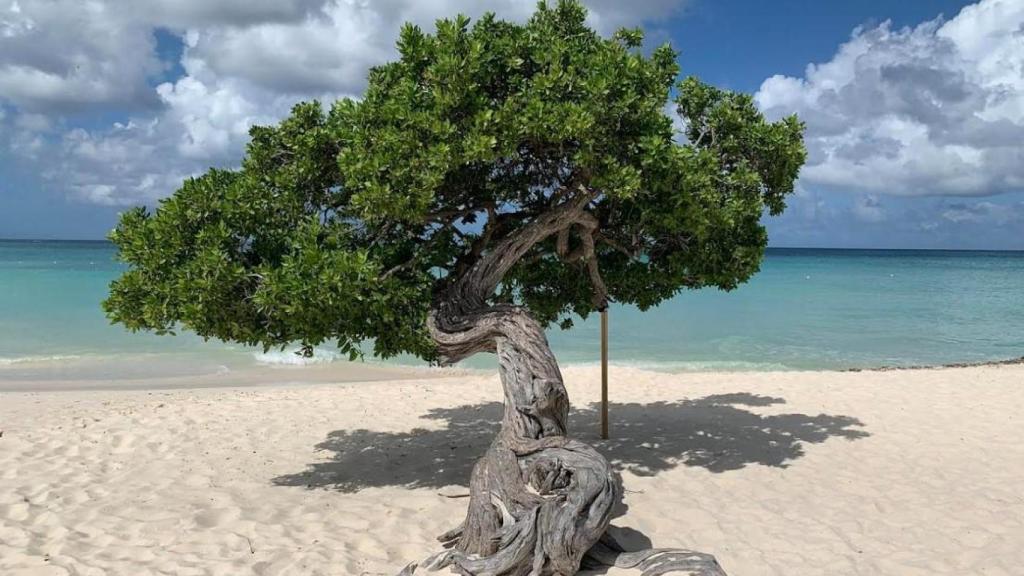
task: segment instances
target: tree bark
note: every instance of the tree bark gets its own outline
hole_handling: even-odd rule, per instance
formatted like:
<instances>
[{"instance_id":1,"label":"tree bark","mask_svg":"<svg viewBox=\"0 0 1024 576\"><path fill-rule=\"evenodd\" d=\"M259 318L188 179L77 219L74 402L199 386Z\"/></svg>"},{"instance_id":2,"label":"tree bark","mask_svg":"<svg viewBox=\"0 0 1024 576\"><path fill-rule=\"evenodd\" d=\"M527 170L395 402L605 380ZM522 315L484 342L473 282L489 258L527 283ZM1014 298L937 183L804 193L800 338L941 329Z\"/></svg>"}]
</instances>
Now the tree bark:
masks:
<instances>
[{"instance_id":1,"label":"tree bark","mask_svg":"<svg viewBox=\"0 0 1024 576\"><path fill-rule=\"evenodd\" d=\"M462 356L466 349L488 348L496 351L504 393L505 407L500 432L473 471L470 481L470 502L464 525L444 536L446 543L454 546L435 561L434 568L450 564L465 574L526 575L575 575L586 552L602 537L610 521L612 510L621 493L617 478L605 458L590 446L566 437L569 404L560 371L540 325L524 310L516 307L493 307L457 323L470 329L451 331L452 322L434 315L430 327L442 351Z\"/></svg>"}]
</instances>

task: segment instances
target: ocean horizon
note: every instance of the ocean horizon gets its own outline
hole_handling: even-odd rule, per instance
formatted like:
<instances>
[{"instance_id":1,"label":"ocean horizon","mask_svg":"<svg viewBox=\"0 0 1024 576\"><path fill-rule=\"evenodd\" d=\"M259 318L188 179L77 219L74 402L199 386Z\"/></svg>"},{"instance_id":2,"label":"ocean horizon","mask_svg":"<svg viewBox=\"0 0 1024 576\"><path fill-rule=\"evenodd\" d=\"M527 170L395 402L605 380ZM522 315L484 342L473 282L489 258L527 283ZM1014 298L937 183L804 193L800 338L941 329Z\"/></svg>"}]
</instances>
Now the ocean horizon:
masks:
<instances>
[{"instance_id":1,"label":"ocean horizon","mask_svg":"<svg viewBox=\"0 0 1024 576\"><path fill-rule=\"evenodd\" d=\"M731 293L714 290L685 291L645 313L632 307L613 305L610 310L610 363L669 372L726 371L832 370L922 366L1000 361L1024 356L1024 251L886 249L795 248L769 247L760 273ZM123 270L113 245L103 240L18 240L0 240L0 380L143 380L160 377L200 376L270 366L338 363L347 362L327 342L317 348L313 358L301 358L291 349L268 351L202 339L186 332L173 336L132 333L107 321L100 307L110 282ZM552 326L547 335L562 365L597 364L599 324L594 316L565 331ZM467 368L490 368L495 363L485 355L465 362ZM386 365L427 365L413 357L388 360Z\"/></svg>"}]
</instances>

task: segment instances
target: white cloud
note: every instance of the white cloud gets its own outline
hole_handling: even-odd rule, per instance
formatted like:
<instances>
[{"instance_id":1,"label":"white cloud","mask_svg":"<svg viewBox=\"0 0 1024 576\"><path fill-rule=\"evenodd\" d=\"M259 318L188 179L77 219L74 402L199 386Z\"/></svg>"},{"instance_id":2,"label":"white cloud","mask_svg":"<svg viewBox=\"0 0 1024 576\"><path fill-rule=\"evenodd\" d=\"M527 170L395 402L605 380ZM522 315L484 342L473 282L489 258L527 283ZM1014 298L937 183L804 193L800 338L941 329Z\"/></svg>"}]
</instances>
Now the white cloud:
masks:
<instances>
[{"instance_id":1,"label":"white cloud","mask_svg":"<svg viewBox=\"0 0 1024 576\"><path fill-rule=\"evenodd\" d=\"M0 4L0 94L4 100L24 110L47 112L71 110L101 104L129 105L152 104L156 101L146 83L146 78L160 70L160 62L155 56L152 30L139 25L115 3L80 0L23 1Z\"/></svg>"},{"instance_id":2,"label":"white cloud","mask_svg":"<svg viewBox=\"0 0 1024 576\"><path fill-rule=\"evenodd\" d=\"M502 17L514 20L525 20L536 8L536 0L493 0L486 2L475 0L384 0L369 2L332 0L312 9L308 6L299 19L261 22L248 26L200 26L191 28L189 59L217 78L236 78L277 93L361 93L369 67L383 62L395 55L394 44L402 22L412 22L430 30L437 19L463 13L476 18L486 11L494 11ZM590 1L590 21L598 30L609 33L624 25L635 25L649 19L667 17L682 6L682 0L646 0L627 5L613 0Z\"/></svg>"},{"instance_id":3,"label":"white cloud","mask_svg":"<svg viewBox=\"0 0 1024 576\"><path fill-rule=\"evenodd\" d=\"M963 223L982 224L998 226L1017 224L1024 221L1024 203L1008 204L997 204L992 202L982 201L971 204L967 203L957 203L949 205L941 214L942 219L956 224Z\"/></svg>"},{"instance_id":4,"label":"white cloud","mask_svg":"<svg viewBox=\"0 0 1024 576\"><path fill-rule=\"evenodd\" d=\"M117 124L109 131L96 135L82 129L74 129L63 135L59 144L59 163L42 175L67 189L76 198L95 203L109 205L128 205L143 202L150 203L172 191L188 176L194 175L204 169L202 164L182 161L175 153L173 139L167 137L178 128L164 123L158 118L143 124Z\"/></svg>"},{"instance_id":5,"label":"white cloud","mask_svg":"<svg viewBox=\"0 0 1024 576\"><path fill-rule=\"evenodd\" d=\"M759 106L773 117L795 112L807 123L808 162L801 175L806 182L885 194L979 196L1024 189L1024 77L1024 4L1018 0L985 0L966 8L950 21L937 19L913 28L894 30L888 22L872 29L858 29L827 63L809 65L803 78L775 76L765 80L756 95Z\"/></svg>"},{"instance_id":6,"label":"white cloud","mask_svg":"<svg viewBox=\"0 0 1024 576\"><path fill-rule=\"evenodd\" d=\"M111 0L23 0L6 5L0 0L0 105L13 106L19 127L16 135L9 138L6 147L30 159L49 143L56 159L42 175L85 201L116 205L149 202L174 190L183 178L214 166L238 165L250 125L277 121L297 101L315 98L327 101L363 92L368 69L395 56L394 42L402 22L411 21L431 30L436 19L463 13L474 17L491 10L501 17L521 21L535 10L536 0L201 0L153 0L126 2ZM687 0L640 0L627 4L612 0L592 0L590 20L602 32L672 15ZM153 88L153 80L165 72L169 63L159 61L154 33L158 29L168 30L184 39L183 76ZM103 106L135 119L105 128L74 128L62 121L71 113L86 114Z\"/></svg>"}]
</instances>

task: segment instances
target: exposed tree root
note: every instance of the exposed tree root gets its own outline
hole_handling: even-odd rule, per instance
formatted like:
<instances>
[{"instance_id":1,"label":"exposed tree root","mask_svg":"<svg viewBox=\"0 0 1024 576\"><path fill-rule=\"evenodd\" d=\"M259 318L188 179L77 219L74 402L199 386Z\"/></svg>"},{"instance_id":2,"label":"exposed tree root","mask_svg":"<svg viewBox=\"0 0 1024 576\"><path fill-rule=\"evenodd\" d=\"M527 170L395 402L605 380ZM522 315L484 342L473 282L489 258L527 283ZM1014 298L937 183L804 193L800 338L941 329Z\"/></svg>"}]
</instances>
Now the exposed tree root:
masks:
<instances>
[{"instance_id":1,"label":"exposed tree root","mask_svg":"<svg viewBox=\"0 0 1024 576\"><path fill-rule=\"evenodd\" d=\"M596 568L602 566L612 566L621 568L642 570L642 576L658 576L670 573L689 574L693 576L727 576L713 555L680 549L655 548L632 552L626 552L610 534L606 533L584 556L583 568Z\"/></svg>"},{"instance_id":2,"label":"exposed tree root","mask_svg":"<svg viewBox=\"0 0 1024 576\"><path fill-rule=\"evenodd\" d=\"M448 567L457 573L468 576L571 575L581 568L591 569L606 566L640 570L643 576L658 576L671 573L688 574L692 576L727 576L713 555L681 549L650 549L628 552L607 532L609 504L614 504L622 493L613 477L582 510L578 504L589 499L593 491L572 492L577 486L589 484L586 480L576 485L566 480L577 474L564 467L566 451L572 459L583 453L584 468L595 454L601 462L605 461L585 444L569 441L565 447L544 449L545 451L562 450L558 455L543 455L543 461L550 463L534 469L543 471L540 489L532 481L525 485L530 494L537 493L528 512L516 518L506 503L495 492L491 493L489 512L500 519L496 537L487 543L489 554L468 553L456 546L466 541L465 523L437 538L447 548L418 564L408 565L398 576L413 576L419 567L432 572ZM599 526L601 531L598 540L582 554L572 544L586 538ZM589 515L597 510L604 511L593 517Z\"/></svg>"}]
</instances>

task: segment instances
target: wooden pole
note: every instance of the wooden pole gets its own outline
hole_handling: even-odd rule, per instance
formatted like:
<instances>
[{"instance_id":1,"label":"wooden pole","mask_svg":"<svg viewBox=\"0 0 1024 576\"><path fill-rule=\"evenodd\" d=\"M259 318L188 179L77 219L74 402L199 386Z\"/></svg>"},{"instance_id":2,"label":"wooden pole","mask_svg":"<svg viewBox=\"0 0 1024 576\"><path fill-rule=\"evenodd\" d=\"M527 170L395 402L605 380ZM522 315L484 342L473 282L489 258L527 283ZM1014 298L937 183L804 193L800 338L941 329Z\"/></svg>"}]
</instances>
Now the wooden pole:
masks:
<instances>
[{"instance_id":1,"label":"wooden pole","mask_svg":"<svg viewBox=\"0 0 1024 576\"><path fill-rule=\"evenodd\" d=\"M607 308L601 310L601 398L601 439L609 439L608 408L608 321Z\"/></svg>"}]
</instances>

